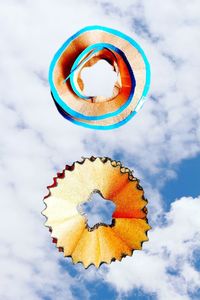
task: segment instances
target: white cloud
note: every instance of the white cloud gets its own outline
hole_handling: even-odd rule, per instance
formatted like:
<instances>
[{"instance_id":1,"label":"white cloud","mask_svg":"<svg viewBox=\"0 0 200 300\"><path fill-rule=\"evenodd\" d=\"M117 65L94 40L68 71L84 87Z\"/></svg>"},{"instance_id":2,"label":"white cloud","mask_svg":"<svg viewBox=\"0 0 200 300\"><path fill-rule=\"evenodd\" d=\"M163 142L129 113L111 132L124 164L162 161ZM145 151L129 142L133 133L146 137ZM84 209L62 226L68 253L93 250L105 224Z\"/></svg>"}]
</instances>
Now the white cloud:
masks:
<instances>
[{"instance_id":1,"label":"white cloud","mask_svg":"<svg viewBox=\"0 0 200 300\"><path fill-rule=\"evenodd\" d=\"M111 17L115 16L121 23L121 26L126 26L126 32L141 43L151 64L152 78L150 93L151 98L143 107L137 116L125 126L112 132L98 133L98 138L104 145L103 150L108 152L113 151L113 146L120 151L130 154L128 159L133 161L133 165L138 163L139 166L153 173L165 172L174 163L178 163L183 159L197 155L200 151L199 128L200 111L199 100L200 93L198 76L200 63L198 51L200 45L199 32L199 22L197 16L199 5L198 1L193 1L191 4L184 1L177 1L169 0L162 3L154 0L146 1L104 1L100 1L102 9ZM165 163L165 169L161 168Z\"/></svg>"},{"instance_id":2,"label":"white cloud","mask_svg":"<svg viewBox=\"0 0 200 300\"><path fill-rule=\"evenodd\" d=\"M124 292L126 293L130 292L135 288L140 288L149 293L155 293L160 300L171 299L190 299L189 293L194 292L200 287L200 275L193 265L192 256L195 249L200 248L199 239L200 241L200 224L199 220L200 198L184 197L172 203L170 212L164 214L165 224L161 226L157 226L149 232L149 242L144 244L144 252L136 251L131 258L126 258L120 263L112 264L108 269L108 273L106 276L107 281L113 284L120 293Z\"/></svg>"},{"instance_id":3,"label":"white cloud","mask_svg":"<svg viewBox=\"0 0 200 300\"><path fill-rule=\"evenodd\" d=\"M162 199L155 182L174 176L173 163L179 163L182 159L194 156L199 153L200 129L199 83L198 76L199 64L198 23L197 19L198 1L194 1L188 5L185 1L165 1L165 5L154 1L123 1L123 8L120 1L109 1L107 6L98 5L99 1L65 1L29 0L25 1L0 1L1 48L0 81L1 90L0 119L1 123L0 132L1 136L0 145L1 202L0 219L1 226L0 237L1 242L0 253L0 298L7 300L16 299L42 299L43 295L56 299L73 299L71 288L75 283L80 287L85 299L89 298L87 290L70 275L62 270L58 260L61 256L50 242L48 231L43 226L43 218L39 215L43 208L42 199L46 191L45 187L50 184L51 178L67 164L83 156L92 155L112 156L120 153L120 159L130 167L136 169L138 177L143 179L146 195L149 199L150 219L158 220L153 217L162 212ZM96 132L73 125L58 114L51 98L47 81L48 67L54 53L67 38L82 27L94 24L98 24L115 28L129 34L142 45L151 63L152 71L151 98L144 106L137 116L122 128L109 132ZM135 286L136 279L142 277L143 285L147 291L154 291L162 297L166 295L177 298L181 294L177 287L181 284L184 288L182 297L187 297L186 288L194 289L199 275L194 269L191 263L191 253L196 244L192 239L195 233L194 227L199 228L198 216L195 209L190 212L194 214L194 219L189 219L182 205L190 211L198 200L182 199L175 203L167 217L168 226L161 229L157 228L150 234L151 242L145 245L145 252L135 254L133 261L142 256L141 263L149 266L147 272L140 272L139 259L137 270L134 263L131 277L127 271L133 260L128 258L121 264L112 264L108 278L109 282L114 282L119 273L118 266L122 269L126 279L120 278L119 289L126 290ZM178 277L166 274L166 267L176 265L182 274ZM87 277L91 279L98 275L89 269ZM146 23L132 26L136 18ZM178 218L177 210L186 215L183 220ZM149 182L153 174L156 179L153 187ZM165 248L170 252L169 259L165 259ZM172 242L171 235L175 238L175 222L178 235ZM184 233L189 242L184 242L183 237ZM164 243L161 235L165 235L166 241ZM188 230L190 223L193 231ZM152 275L149 283L148 274ZM160 280L164 284L160 288Z\"/></svg>"},{"instance_id":4,"label":"white cloud","mask_svg":"<svg viewBox=\"0 0 200 300\"><path fill-rule=\"evenodd\" d=\"M0 161L1 184L0 237L1 242L0 253L0 278L1 283L0 292L0 299L24 299L37 300L47 296L51 299L74 299L71 288L75 285L79 286L84 299L88 299L88 293L83 285L61 268L59 261L62 257L51 243L50 235L44 225L44 218L40 215L44 207L42 202L43 196L47 193L46 186L50 184L55 173L63 168L66 163L70 163L84 155L88 155L84 145L85 130L75 126L63 119L58 113L51 98L47 82L47 74L50 61L54 53L62 42L81 27L92 21L92 8L85 6L84 2L79 2L78 6L83 14L83 18L74 13L77 9L77 3L68 5L63 1L56 2L52 1L35 2L29 1L20 2L12 1L1 3L0 18L2 33L1 61L0 70L1 99L0 110L1 130L0 150L1 154Z\"/></svg>"}]
</instances>

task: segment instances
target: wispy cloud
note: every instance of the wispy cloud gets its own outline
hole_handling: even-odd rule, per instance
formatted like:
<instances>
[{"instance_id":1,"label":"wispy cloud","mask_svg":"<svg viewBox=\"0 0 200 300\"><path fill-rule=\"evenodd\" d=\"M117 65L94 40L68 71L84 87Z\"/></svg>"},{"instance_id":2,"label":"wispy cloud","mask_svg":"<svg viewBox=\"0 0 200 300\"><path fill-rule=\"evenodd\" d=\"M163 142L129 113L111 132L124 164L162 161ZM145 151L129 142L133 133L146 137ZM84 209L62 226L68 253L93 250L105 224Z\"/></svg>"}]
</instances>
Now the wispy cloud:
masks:
<instances>
[{"instance_id":1,"label":"wispy cloud","mask_svg":"<svg viewBox=\"0 0 200 300\"><path fill-rule=\"evenodd\" d=\"M43 226L44 221L40 213L43 208L42 199L51 178L67 164L90 154L115 157L136 170L136 175L141 179L149 201L150 219L155 228L150 234L150 242L145 244L145 251L124 260L122 264L114 263L107 273L107 282L120 292L131 292L133 288L142 288L147 292L156 293L160 299L189 299L191 294L197 289L199 276L193 264L193 251L197 246L197 228L199 231L199 219L197 215L200 199L183 198L173 203L170 213L165 214L162 205L163 200L159 190L166 180L176 176L174 166L186 158L192 158L200 152L199 64L199 38L198 1L189 2L168 0L162 3L154 0L144 1L91 1L38 1L14 1L0 2L0 22L1 26L0 103L1 138L0 143L1 202L0 219L1 226L0 237L0 274L1 280L0 295L1 299L72 299L80 297L74 292L73 286L78 285L85 300L91 296L85 281L91 282L96 277L103 283L104 268L98 272L89 269L86 273L79 266L72 268L77 277L70 273L70 268L64 269L60 264L60 256L50 241L49 234ZM141 44L145 51L151 64L152 74L152 83L148 101L135 118L126 125L111 132L96 132L73 125L58 114L51 98L47 80L48 67L54 53L69 36L81 28L92 24L98 24L115 28L129 34ZM167 222L159 228L164 215ZM120 272L123 272L125 280L121 277L117 285ZM181 292L178 286L184 286Z\"/></svg>"}]
</instances>

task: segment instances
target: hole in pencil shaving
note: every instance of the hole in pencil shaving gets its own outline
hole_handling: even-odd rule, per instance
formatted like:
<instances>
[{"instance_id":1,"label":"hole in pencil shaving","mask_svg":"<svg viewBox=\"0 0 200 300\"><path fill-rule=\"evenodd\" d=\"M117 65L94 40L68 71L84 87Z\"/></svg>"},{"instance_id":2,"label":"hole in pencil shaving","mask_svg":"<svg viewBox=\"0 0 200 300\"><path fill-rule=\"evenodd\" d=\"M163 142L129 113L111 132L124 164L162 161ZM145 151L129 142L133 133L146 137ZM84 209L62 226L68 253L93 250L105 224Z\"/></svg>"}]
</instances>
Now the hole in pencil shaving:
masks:
<instances>
[{"instance_id":1,"label":"hole in pencil shaving","mask_svg":"<svg viewBox=\"0 0 200 300\"><path fill-rule=\"evenodd\" d=\"M89 67L84 67L81 72L81 78L83 82L83 91L85 95L86 96L99 97L103 97L105 102L106 101L108 97L109 98L113 97L115 85L118 79L117 73L113 70L113 66L105 60L103 59L102 59L98 61L93 65Z\"/></svg>"},{"instance_id":2,"label":"hole in pencil shaving","mask_svg":"<svg viewBox=\"0 0 200 300\"><path fill-rule=\"evenodd\" d=\"M112 224L112 215L115 210L116 206L114 203L108 200L104 199L100 191L96 190L90 195L90 196L88 201L84 202L78 206L78 210L81 214L85 216L87 220L87 226L91 229L95 227L95 226L99 224L110 225Z\"/></svg>"}]
</instances>

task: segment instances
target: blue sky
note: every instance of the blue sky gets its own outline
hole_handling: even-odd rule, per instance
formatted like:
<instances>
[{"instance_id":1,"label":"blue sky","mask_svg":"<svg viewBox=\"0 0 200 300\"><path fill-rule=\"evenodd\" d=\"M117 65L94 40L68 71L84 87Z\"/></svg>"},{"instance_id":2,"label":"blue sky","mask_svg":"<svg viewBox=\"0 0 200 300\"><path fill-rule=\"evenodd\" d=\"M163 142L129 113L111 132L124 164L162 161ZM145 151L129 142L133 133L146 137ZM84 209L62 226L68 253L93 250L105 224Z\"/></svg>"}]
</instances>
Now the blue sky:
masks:
<instances>
[{"instance_id":1,"label":"blue sky","mask_svg":"<svg viewBox=\"0 0 200 300\"><path fill-rule=\"evenodd\" d=\"M27 299L31 300L80 299L150 299L167 300L176 299L187 300L200 298L200 190L199 170L200 166L200 140L199 71L200 67L199 50L199 2L195 0L191 2L183 0L176 1L168 0L161 3L155 0L127 0L123 1L115 0L34 1L0 0L1 47L0 82L0 127L1 137L0 142L1 202L0 219L0 299L10 300ZM98 270L91 268L85 271L81 265L72 265L69 259L64 259L51 242L50 234L44 226L44 219L40 212L45 208L42 199L47 192L46 186L50 184L55 173L82 156L108 156L122 161L125 165L134 170L136 177L140 178L145 194L149 201L148 208L149 212L148 216L152 229L149 233L149 242L143 244L143 251L135 251L132 257L125 258L120 262L115 262L108 266L103 266ZM145 105L131 121L121 128L105 132L89 130L73 125L59 115L51 98L47 79L49 64L55 52L66 39L81 28L92 24L97 24L117 29L131 36L143 47L151 65L152 77L151 88Z\"/></svg>"},{"instance_id":2,"label":"blue sky","mask_svg":"<svg viewBox=\"0 0 200 300\"><path fill-rule=\"evenodd\" d=\"M171 202L176 198L180 198L184 196L188 196L197 197L200 193L200 178L199 174L200 162L200 156L197 156L197 157L190 159L185 160L180 164L175 167L177 177L172 180L170 180L165 184L161 190L161 192L166 200L166 204L169 208Z\"/></svg>"}]
</instances>

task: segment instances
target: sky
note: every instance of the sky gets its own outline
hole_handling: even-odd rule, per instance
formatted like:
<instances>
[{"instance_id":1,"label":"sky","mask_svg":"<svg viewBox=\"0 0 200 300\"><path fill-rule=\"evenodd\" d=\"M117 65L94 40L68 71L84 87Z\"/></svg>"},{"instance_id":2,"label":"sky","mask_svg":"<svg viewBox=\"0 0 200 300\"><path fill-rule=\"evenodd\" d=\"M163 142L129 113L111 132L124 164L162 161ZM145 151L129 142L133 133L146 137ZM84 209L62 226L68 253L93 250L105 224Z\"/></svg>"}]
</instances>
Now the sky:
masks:
<instances>
[{"instance_id":1,"label":"sky","mask_svg":"<svg viewBox=\"0 0 200 300\"><path fill-rule=\"evenodd\" d=\"M18 0L0 0L0 26L1 30L0 65L0 145L0 188L1 192L0 227L0 299L7 300L56 300L97 299L112 300L141 299L176 300L200 299L200 129L200 107L199 103L200 91L199 75L200 63L199 55L200 39L199 1L173 0L160 1L152 0L123 0L75 0L71 1L63 0ZM64 259L51 242L50 234L44 226L45 218L40 214L44 207L43 198L47 193L46 186L51 184L56 173L82 157L82 156L107 156L122 161L124 165L134 170L134 175L140 179L148 202L148 218L153 230L149 231L149 241L143 244L143 250L134 252L132 257L126 257L122 261L103 266L97 271L93 266L86 270L80 264L72 265L70 259ZM84 26L97 25L107 26L121 31L129 35L141 45L147 56L151 66L152 79L147 101L139 113L129 122L120 128L110 131L94 131L74 125L63 118L57 111L51 97L47 78L49 66L54 54L66 39Z\"/></svg>"}]
</instances>

